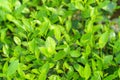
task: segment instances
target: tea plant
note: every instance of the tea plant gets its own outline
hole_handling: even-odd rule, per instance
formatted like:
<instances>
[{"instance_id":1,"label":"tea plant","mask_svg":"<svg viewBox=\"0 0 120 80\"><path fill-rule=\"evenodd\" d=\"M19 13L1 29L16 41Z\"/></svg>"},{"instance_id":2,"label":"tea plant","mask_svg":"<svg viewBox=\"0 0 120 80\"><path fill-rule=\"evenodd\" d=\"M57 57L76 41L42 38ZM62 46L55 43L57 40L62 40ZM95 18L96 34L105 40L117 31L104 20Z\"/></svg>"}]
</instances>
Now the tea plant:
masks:
<instances>
[{"instance_id":1,"label":"tea plant","mask_svg":"<svg viewBox=\"0 0 120 80\"><path fill-rule=\"evenodd\" d=\"M117 5L117 0L0 0L0 80L58 80L119 80L120 76L120 34L119 30L120 24L119 25L120 19L119 17L110 19L117 9L119 9L119 5Z\"/></svg>"}]
</instances>

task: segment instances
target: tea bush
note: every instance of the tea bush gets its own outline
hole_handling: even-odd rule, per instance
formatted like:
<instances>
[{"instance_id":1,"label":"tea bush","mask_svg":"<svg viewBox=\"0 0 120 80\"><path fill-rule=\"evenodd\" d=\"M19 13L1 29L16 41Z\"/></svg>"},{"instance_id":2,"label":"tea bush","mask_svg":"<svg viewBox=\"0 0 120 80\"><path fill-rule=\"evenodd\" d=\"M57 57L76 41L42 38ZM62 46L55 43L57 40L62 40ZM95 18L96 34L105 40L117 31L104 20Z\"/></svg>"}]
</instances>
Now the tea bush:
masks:
<instances>
[{"instance_id":1,"label":"tea bush","mask_svg":"<svg viewBox=\"0 0 120 80\"><path fill-rule=\"evenodd\" d=\"M117 0L0 0L0 80L119 80L120 76L120 34L119 30L120 24L120 17L113 18L114 12L120 8L117 4Z\"/></svg>"}]
</instances>

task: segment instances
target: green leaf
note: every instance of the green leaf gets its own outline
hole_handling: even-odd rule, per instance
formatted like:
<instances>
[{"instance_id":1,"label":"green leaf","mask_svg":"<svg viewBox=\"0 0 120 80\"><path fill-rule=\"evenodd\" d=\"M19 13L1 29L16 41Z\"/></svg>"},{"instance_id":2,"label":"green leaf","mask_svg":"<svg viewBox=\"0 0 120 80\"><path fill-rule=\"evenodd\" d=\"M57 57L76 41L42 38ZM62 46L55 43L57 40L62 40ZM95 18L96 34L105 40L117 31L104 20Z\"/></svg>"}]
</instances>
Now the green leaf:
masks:
<instances>
[{"instance_id":1,"label":"green leaf","mask_svg":"<svg viewBox=\"0 0 120 80\"><path fill-rule=\"evenodd\" d=\"M119 43L120 45L120 40L119 39L115 41L113 47L113 51L115 54L120 51L120 47Z\"/></svg>"},{"instance_id":2,"label":"green leaf","mask_svg":"<svg viewBox=\"0 0 120 80\"><path fill-rule=\"evenodd\" d=\"M64 58L66 55L67 54L63 51L59 51L59 52L55 54L54 59L56 61L61 59L65 59Z\"/></svg>"},{"instance_id":3,"label":"green leaf","mask_svg":"<svg viewBox=\"0 0 120 80\"><path fill-rule=\"evenodd\" d=\"M102 80L113 80L117 77L113 74L112 74L110 75L109 75Z\"/></svg>"},{"instance_id":4,"label":"green leaf","mask_svg":"<svg viewBox=\"0 0 120 80\"><path fill-rule=\"evenodd\" d=\"M47 39L45 43L45 45L49 53L51 53L51 55L55 52L56 44L55 40L53 38L49 37L47 37Z\"/></svg>"},{"instance_id":5,"label":"green leaf","mask_svg":"<svg viewBox=\"0 0 120 80\"><path fill-rule=\"evenodd\" d=\"M25 74L22 68L22 67L21 63L18 67L18 71L17 69L19 75L23 77L25 77Z\"/></svg>"},{"instance_id":6,"label":"green leaf","mask_svg":"<svg viewBox=\"0 0 120 80\"><path fill-rule=\"evenodd\" d=\"M16 36L14 36L14 40L17 45L21 45L21 40Z\"/></svg>"},{"instance_id":7,"label":"green leaf","mask_svg":"<svg viewBox=\"0 0 120 80\"><path fill-rule=\"evenodd\" d=\"M69 34L69 32L72 26L72 22L69 20L67 21L66 22L66 30Z\"/></svg>"},{"instance_id":8,"label":"green leaf","mask_svg":"<svg viewBox=\"0 0 120 80\"><path fill-rule=\"evenodd\" d=\"M106 5L101 9L103 9L111 13L113 12L116 7L117 4L112 2L113 1L109 2L108 1L107 5Z\"/></svg>"},{"instance_id":9,"label":"green leaf","mask_svg":"<svg viewBox=\"0 0 120 80\"><path fill-rule=\"evenodd\" d=\"M81 17L84 18L89 18L90 16L90 11L91 11L89 7L86 7L81 13Z\"/></svg>"},{"instance_id":10,"label":"green leaf","mask_svg":"<svg viewBox=\"0 0 120 80\"><path fill-rule=\"evenodd\" d=\"M81 65L77 64L74 64L74 67L77 72L78 72L81 77L84 77L84 69Z\"/></svg>"},{"instance_id":11,"label":"green leaf","mask_svg":"<svg viewBox=\"0 0 120 80\"><path fill-rule=\"evenodd\" d=\"M51 56L48 52L47 48L45 47L40 47L40 49L41 53L45 55L47 57L51 57Z\"/></svg>"},{"instance_id":12,"label":"green leaf","mask_svg":"<svg viewBox=\"0 0 120 80\"><path fill-rule=\"evenodd\" d=\"M14 21L15 19L11 14L7 14L6 16L9 21Z\"/></svg>"},{"instance_id":13,"label":"green leaf","mask_svg":"<svg viewBox=\"0 0 120 80\"><path fill-rule=\"evenodd\" d=\"M12 11L10 5L9 1L7 0L2 1L4 0L0 0L0 8L3 8L5 11L10 12Z\"/></svg>"},{"instance_id":14,"label":"green leaf","mask_svg":"<svg viewBox=\"0 0 120 80\"><path fill-rule=\"evenodd\" d=\"M49 80L61 80L60 77L61 76L55 75L51 75L49 78Z\"/></svg>"},{"instance_id":15,"label":"green leaf","mask_svg":"<svg viewBox=\"0 0 120 80\"><path fill-rule=\"evenodd\" d=\"M118 75L120 79L120 67L118 70Z\"/></svg>"},{"instance_id":16,"label":"green leaf","mask_svg":"<svg viewBox=\"0 0 120 80\"><path fill-rule=\"evenodd\" d=\"M80 10L84 10L85 8L81 2L77 1L75 3L75 7Z\"/></svg>"},{"instance_id":17,"label":"green leaf","mask_svg":"<svg viewBox=\"0 0 120 80\"><path fill-rule=\"evenodd\" d=\"M46 18L45 20L46 21L42 23L39 28L40 32L38 33L43 36L44 35L46 35L49 28L50 23L49 22Z\"/></svg>"},{"instance_id":18,"label":"green leaf","mask_svg":"<svg viewBox=\"0 0 120 80\"><path fill-rule=\"evenodd\" d=\"M94 71L94 75L92 76L91 80L101 80L101 76L99 71Z\"/></svg>"},{"instance_id":19,"label":"green leaf","mask_svg":"<svg viewBox=\"0 0 120 80\"><path fill-rule=\"evenodd\" d=\"M9 68L8 66L7 76L11 76L12 75L17 71L19 62L18 60L14 60L16 61L12 61L9 66Z\"/></svg>"},{"instance_id":20,"label":"green leaf","mask_svg":"<svg viewBox=\"0 0 120 80\"><path fill-rule=\"evenodd\" d=\"M64 35L67 42L70 42L71 38L70 40L70 35L66 33Z\"/></svg>"},{"instance_id":21,"label":"green leaf","mask_svg":"<svg viewBox=\"0 0 120 80\"><path fill-rule=\"evenodd\" d=\"M48 71L49 69L49 63L45 63L40 70L39 80L46 80Z\"/></svg>"},{"instance_id":22,"label":"green leaf","mask_svg":"<svg viewBox=\"0 0 120 80\"><path fill-rule=\"evenodd\" d=\"M87 45L86 48L86 56L89 56L90 52L91 54L91 49L89 45Z\"/></svg>"},{"instance_id":23,"label":"green leaf","mask_svg":"<svg viewBox=\"0 0 120 80\"><path fill-rule=\"evenodd\" d=\"M1 29L0 32L1 37L0 38L2 42L6 42L5 41L7 30L7 28L3 29Z\"/></svg>"},{"instance_id":24,"label":"green leaf","mask_svg":"<svg viewBox=\"0 0 120 80\"><path fill-rule=\"evenodd\" d=\"M2 68L3 73L6 73L8 68L8 64L7 60L4 64L3 69Z\"/></svg>"},{"instance_id":25,"label":"green leaf","mask_svg":"<svg viewBox=\"0 0 120 80\"><path fill-rule=\"evenodd\" d=\"M54 33L55 37L59 42L61 39L61 33L60 26L55 26Z\"/></svg>"},{"instance_id":26,"label":"green leaf","mask_svg":"<svg viewBox=\"0 0 120 80\"><path fill-rule=\"evenodd\" d=\"M106 32L104 33L100 36L99 41L98 43L100 48L103 48L106 44L108 42L109 32Z\"/></svg>"},{"instance_id":27,"label":"green leaf","mask_svg":"<svg viewBox=\"0 0 120 80\"><path fill-rule=\"evenodd\" d=\"M6 45L3 45L3 52L6 57L9 57L9 47L6 43Z\"/></svg>"},{"instance_id":28,"label":"green leaf","mask_svg":"<svg viewBox=\"0 0 120 80\"><path fill-rule=\"evenodd\" d=\"M29 49L33 54L35 51L36 46L37 48L36 41L36 40L34 39L28 42L29 48Z\"/></svg>"},{"instance_id":29,"label":"green leaf","mask_svg":"<svg viewBox=\"0 0 120 80\"><path fill-rule=\"evenodd\" d=\"M104 65L107 65L111 63L113 59L113 55L108 55L103 58L104 60Z\"/></svg>"},{"instance_id":30,"label":"green leaf","mask_svg":"<svg viewBox=\"0 0 120 80\"><path fill-rule=\"evenodd\" d=\"M23 17L22 21L27 32L28 31L32 32L33 31L33 27L31 25L29 20L28 19L24 19Z\"/></svg>"},{"instance_id":31,"label":"green leaf","mask_svg":"<svg viewBox=\"0 0 120 80\"><path fill-rule=\"evenodd\" d=\"M117 54L114 59L115 59L116 63L120 64L120 54Z\"/></svg>"},{"instance_id":32,"label":"green leaf","mask_svg":"<svg viewBox=\"0 0 120 80\"><path fill-rule=\"evenodd\" d=\"M88 80L91 75L91 69L89 64L86 64L84 70L84 76L86 80Z\"/></svg>"},{"instance_id":33,"label":"green leaf","mask_svg":"<svg viewBox=\"0 0 120 80\"><path fill-rule=\"evenodd\" d=\"M89 44L92 38L92 34L90 33L85 33L87 34L83 34L80 40L80 42L81 44L86 45L86 43Z\"/></svg>"},{"instance_id":34,"label":"green leaf","mask_svg":"<svg viewBox=\"0 0 120 80\"><path fill-rule=\"evenodd\" d=\"M82 54L79 53L81 52L77 50L74 50L70 51L71 58L72 57L78 57Z\"/></svg>"}]
</instances>

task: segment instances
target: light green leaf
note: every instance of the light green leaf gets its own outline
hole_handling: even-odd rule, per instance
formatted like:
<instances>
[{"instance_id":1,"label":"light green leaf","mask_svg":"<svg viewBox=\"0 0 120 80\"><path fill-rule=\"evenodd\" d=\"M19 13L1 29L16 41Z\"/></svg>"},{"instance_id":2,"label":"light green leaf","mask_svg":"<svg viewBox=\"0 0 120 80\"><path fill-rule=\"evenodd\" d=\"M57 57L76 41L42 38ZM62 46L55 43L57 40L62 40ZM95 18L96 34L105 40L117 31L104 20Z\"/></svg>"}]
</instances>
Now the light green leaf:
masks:
<instances>
[{"instance_id":1,"label":"light green leaf","mask_svg":"<svg viewBox=\"0 0 120 80\"><path fill-rule=\"evenodd\" d=\"M113 80L117 77L116 76L115 74L110 74L112 75L109 75L102 80Z\"/></svg>"},{"instance_id":2,"label":"light green leaf","mask_svg":"<svg viewBox=\"0 0 120 80\"><path fill-rule=\"evenodd\" d=\"M61 33L60 26L55 26L54 33L55 37L59 42L61 39Z\"/></svg>"},{"instance_id":3,"label":"light green leaf","mask_svg":"<svg viewBox=\"0 0 120 80\"><path fill-rule=\"evenodd\" d=\"M111 13L112 13L114 9L115 9L117 4L112 2L113 1L110 2L101 9L103 9Z\"/></svg>"},{"instance_id":4,"label":"light green leaf","mask_svg":"<svg viewBox=\"0 0 120 80\"><path fill-rule=\"evenodd\" d=\"M40 33L39 34L43 36L44 35L46 35L50 25L49 21L46 20L45 22L41 23L40 28L39 26Z\"/></svg>"},{"instance_id":5,"label":"light green leaf","mask_svg":"<svg viewBox=\"0 0 120 80\"><path fill-rule=\"evenodd\" d=\"M81 77L84 77L84 69L81 65L77 64L74 64L74 67L77 72L78 72Z\"/></svg>"},{"instance_id":6,"label":"light green leaf","mask_svg":"<svg viewBox=\"0 0 120 80\"><path fill-rule=\"evenodd\" d=\"M91 69L89 65L90 64L86 64L84 70L84 76L86 80L88 80L91 75Z\"/></svg>"},{"instance_id":7,"label":"light green leaf","mask_svg":"<svg viewBox=\"0 0 120 80\"><path fill-rule=\"evenodd\" d=\"M87 45L86 48L86 56L87 56L91 53L91 49L89 45Z\"/></svg>"},{"instance_id":8,"label":"light green leaf","mask_svg":"<svg viewBox=\"0 0 120 80\"><path fill-rule=\"evenodd\" d=\"M7 76L11 76L12 75L17 71L19 62L18 60L14 60L16 61L12 61L9 66L9 68L8 66Z\"/></svg>"},{"instance_id":9,"label":"light green leaf","mask_svg":"<svg viewBox=\"0 0 120 80\"><path fill-rule=\"evenodd\" d=\"M76 50L74 50L70 51L71 58L72 57L79 57L80 55L80 51Z\"/></svg>"},{"instance_id":10,"label":"light green leaf","mask_svg":"<svg viewBox=\"0 0 120 80\"><path fill-rule=\"evenodd\" d=\"M55 52L56 44L55 40L53 38L49 37L48 37L45 43L45 45L49 53L51 53L51 55Z\"/></svg>"},{"instance_id":11,"label":"light green leaf","mask_svg":"<svg viewBox=\"0 0 120 80\"><path fill-rule=\"evenodd\" d=\"M80 41L81 44L86 45L86 42L87 44L90 43L92 36L92 34L90 33L85 33L87 34L83 34Z\"/></svg>"},{"instance_id":12,"label":"light green leaf","mask_svg":"<svg viewBox=\"0 0 120 80\"><path fill-rule=\"evenodd\" d=\"M120 79L120 67L118 70L118 75Z\"/></svg>"},{"instance_id":13,"label":"light green leaf","mask_svg":"<svg viewBox=\"0 0 120 80\"><path fill-rule=\"evenodd\" d=\"M46 47L40 47L40 49L41 53L45 55L46 57L50 57L50 53L49 55L48 51Z\"/></svg>"},{"instance_id":14,"label":"light green leaf","mask_svg":"<svg viewBox=\"0 0 120 80\"><path fill-rule=\"evenodd\" d=\"M109 32L106 32L104 33L100 36L99 41L98 43L100 48L103 48L106 44L108 40L109 34Z\"/></svg>"},{"instance_id":15,"label":"light green leaf","mask_svg":"<svg viewBox=\"0 0 120 80\"><path fill-rule=\"evenodd\" d=\"M14 36L14 40L17 45L21 45L21 40L16 36Z\"/></svg>"},{"instance_id":16,"label":"light green leaf","mask_svg":"<svg viewBox=\"0 0 120 80\"><path fill-rule=\"evenodd\" d=\"M26 30L32 32L33 31L33 27L31 25L29 20L28 19L24 19L23 17L22 21Z\"/></svg>"},{"instance_id":17,"label":"light green leaf","mask_svg":"<svg viewBox=\"0 0 120 80\"><path fill-rule=\"evenodd\" d=\"M61 80L60 77L61 76L55 75L51 75L49 78L49 80Z\"/></svg>"},{"instance_id":18,"label":"light green leaf","mask_svg":"<svg viewBox=\"0 0 120 80\"><path fill-rule=\"evenodd\" d=\"M6 16L9 21L14 21L15 19L11 14L7 14Z\"/></svg>"},{"instance_id":19,"label":"light green leaf","mask_svg":"<svg viewBox=\"0 0 120 80\"><path fill-rule=\"evenodd\" d=\"M36 44L36 40L34 39L28 42L29 48L29 49L33 54L35 52Z\"/></svg>"},{"instance_id":20,"label":"light green leaf","mask_svg":"<svg viewBox=\"0 0 120 80\"><path fill-rule=\"evenodd\" d=\"M66 55L67 54L63 51L59 51L56 55L55 53L54 60L56 61L61 59L65 59L64 58Z\"/></svg>"},{"instance_id":21,"label":"light green leaf","mask_svg":"<svg viewBox=\"0 0 120 80\"><path fill-rule=\"evenodd\" d=\"M75 7L80 10L84 10L85 6L84 8L83 4L77 1L75 3Z\"/></svg>"},{"instance_id":22,"label":"light green leaf","mask_svg":"<svg viewBox=\"0 0 120 80\"><path fill-rule=\"evenodd\" d=\"M2 68L3 73L6 73L8 68L8 64L7 60L4 64L3 69Z\"/></svg>"},{"instance_id":23,"label":"light green leaf","mask_svg":"<svg viewBox=\"0 0 120 80\"><path fill-rule=\"evenodd\" d=\"M39 79L37 80L46 80L48 71L49 69L49 63L45 63L40 70L40 71Z\"/></svg>"},{"instance_id":24,"label":"light green leaf","mask_svg":"<svg viewBox=\"0 0 120 80\"><path fill-rule=\"evenodd\" d=\"M98 71L94 71L94 75L92 76L91 80L102 80L101 77L100 72Z\"/></svg>"},{"instance_id":25,"label":"light green leaf","mask_svg":"<svg viewBox=\"0 0 120 80\"><path fill-rule=\"evenodd\" d=\"M67 21L66 22L66 30L69 34L69 32L72 26L72 22L69 20Z\"/></svg>"},{"instance_id":26,"label":"light green leaf","mask_svg":"<svg viewBox=\"0 0 120 80\"><path fill-rule=\"evenodd\" d=\"M10 12L12 11L10 5L9 1L7 0L0 0L0 8L3 8L5 11Z\"/></svg>"},{"instance_id":27,"label":"light green leaf","mask_svg":"<svg viewBox=\"0 0 120 80\"><path fill-rule=\"evenodd\" d=\"M3 46L3 52L6 57L9 57L9 46L7 44Z\"/></svg>"},{"instance_id":28,"label":"light green leaf","mask_svg":"<svg viewBox=\"0 0 120 80\"><path fill-rule=\"evenodd\" d=\"M117 54L114 59L115 59L116 63L120 64L120 54Z\"/></svg>"},{"instance_id":29,"label":"light green leaf","mask_svg":"<svg viewBox=\"0 0 120 80\"><path fill-rule=\"evenodd\" d=\"M21 63L18 68L18 74L23 77L25 76L25 74L22 68L22 67Z\"/></svg>"},{"instance_id":30,"label":"light green leaf","mask_svg":"<svg viewBox=\"0 0 120 80\"><path fill-rule=\"evenodd\" d=\"M104 60L104 65L106 65L110 64L113 59L113 55L108 55L103 58Z\"/></svg>"},{"instance_id":31,"label":"light green leaf","mask_svg":"<svg viewBox=\"0 0 120 80\"><path fill-rule=\"evenodd\" d=\"M5 41L7 30L7 28L3 29L0 30L0 35L1 37L0 38L2 42L6 42Z\"/></svg>"}]
</instances>

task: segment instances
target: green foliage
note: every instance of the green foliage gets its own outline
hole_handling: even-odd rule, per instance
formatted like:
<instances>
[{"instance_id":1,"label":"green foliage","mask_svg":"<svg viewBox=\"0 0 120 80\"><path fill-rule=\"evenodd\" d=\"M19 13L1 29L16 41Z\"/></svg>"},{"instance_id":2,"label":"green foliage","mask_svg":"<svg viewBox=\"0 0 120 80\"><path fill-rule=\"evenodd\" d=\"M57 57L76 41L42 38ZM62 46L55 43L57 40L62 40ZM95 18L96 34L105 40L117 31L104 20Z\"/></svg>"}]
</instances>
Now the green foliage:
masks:
<instances>
[{"instance_id":1,"label":"green foliage","mask_svg":"<svg viewBox=\"0 0 120 80\"><path fill-rule=\"evenodd\" d=\"M117 0L0 0L0 80L119 80L120 78L120 27L120 19L119 17L115 19L111 20L110 18L119 7L117 4Z\"/></svg>"}]
</instances>

